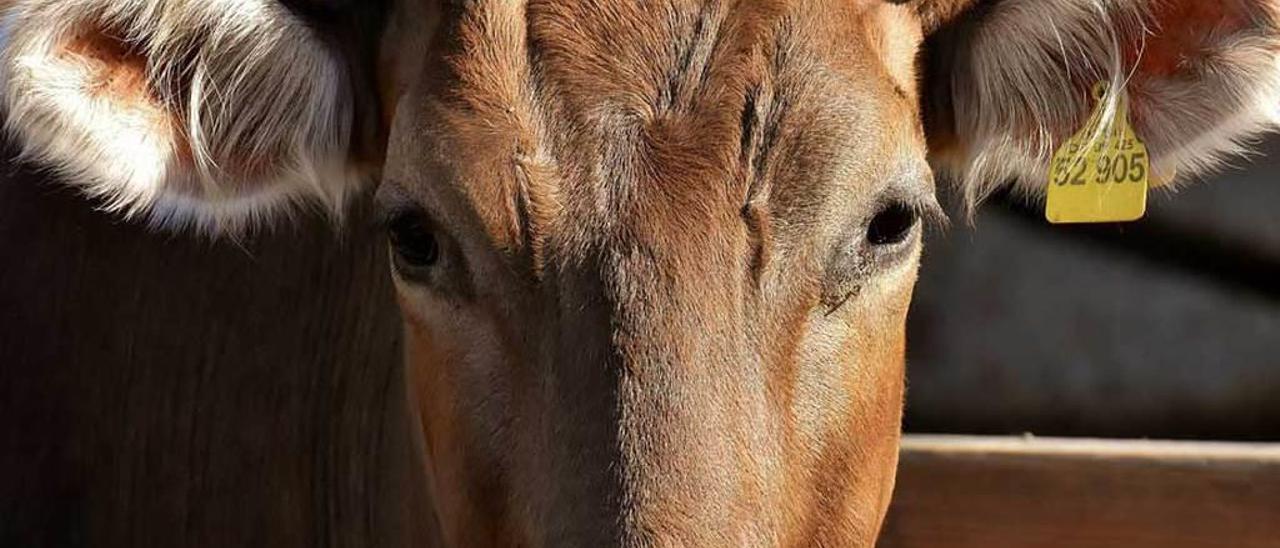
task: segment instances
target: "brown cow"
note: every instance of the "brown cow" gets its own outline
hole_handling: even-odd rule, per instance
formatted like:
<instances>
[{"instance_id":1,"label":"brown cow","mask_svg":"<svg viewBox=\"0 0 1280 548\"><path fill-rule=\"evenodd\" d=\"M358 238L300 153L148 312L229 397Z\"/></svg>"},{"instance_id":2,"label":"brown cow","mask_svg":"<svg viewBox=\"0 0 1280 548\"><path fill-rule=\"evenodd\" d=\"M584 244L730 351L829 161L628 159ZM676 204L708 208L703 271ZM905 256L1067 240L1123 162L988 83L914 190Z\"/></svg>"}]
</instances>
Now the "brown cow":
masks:
<instances>
[{"instance_id":1,"label":"brown cow","mask_svg":"<svg viewBox=\"0 0 1280 548\"><path fill-rule=\"evenodd\" d=\"M1191 178L1275 121L1279 90L1280 6L1273 0L915 0L758 0L747 2L518 1L20 0L8 15L2 62L7 122L28 157L100 201L110 211L166 227L235 235L273 220L300 202L322 203L341 224L354 196L376 179L405 330L406 396L418 428L433 511L446 545L871 545L892 491L903 387L903 325L918 262L922 219L937 217L931 168L952 176L974 204L1006 179L1038 194L1053 150L1090 118L1095 84L1106 83L1105 113L1126 102L1160 178Z\"/></svg>"},{"instance_id":2,"label":"brown cow","mask_svg":"<svg viewBox=\"0 0 1280 548\"><path fill-rule=\"evenodd\" d=\"M48 184L48 175L8 164L0 172L0 247L5 253L0 279L0 546L341 546L407 545L410 524L428 525L419 452L412 443L398 343L399 324L379 229L359 223L368 207L352 211L351 228L339 238L317 217L239 243L158 234L94 210L72 191Z\"/></svg>"}]
</instances>

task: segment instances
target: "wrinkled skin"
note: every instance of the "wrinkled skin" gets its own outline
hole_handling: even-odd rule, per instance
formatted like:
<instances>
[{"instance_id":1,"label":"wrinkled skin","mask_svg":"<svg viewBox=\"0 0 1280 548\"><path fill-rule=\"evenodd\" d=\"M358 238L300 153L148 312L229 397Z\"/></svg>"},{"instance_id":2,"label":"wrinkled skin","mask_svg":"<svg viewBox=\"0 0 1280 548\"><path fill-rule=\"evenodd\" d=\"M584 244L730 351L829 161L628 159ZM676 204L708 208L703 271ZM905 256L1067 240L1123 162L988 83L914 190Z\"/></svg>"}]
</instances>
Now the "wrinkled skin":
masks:
<instances>
[{"instance_id":1,"label":"wrinkled skin","mask_svg":"<svg viewBox=\"0 0 1280 548\"><path fill-rule=\"evenodd\" d=\"M588 2L555 1L518 6L474 5L447 16L428 52L395 111L381 201L389 216L420 215L441 246L438 262L422 269L393 256L407 328L409 372L421 418L440 514L451 543L558 545L872 545L892 490L903 390L903 329L919 254L921 216L934 202L910 60L920 37L919 23L902 7L840 0L789 6L764 2L731 9L690 3L659 13L623 2L606 11ZM868 241L872 221L897 222L888 244Z\"/></svg>"},{"instance_id":2,"label":"wrinkled skin","mask_svg":"<svg viewBox=\"0 0 1280 548\"><path fill-rule=\"evenodd\" d=\"M294 202L317 201L338 217L375 180L405 328L407 398L434 508L444 544L541 546L872 545L892 491L903 391L903 328L927 220L938 216L931 169L947 174L970 206L1009 181L1027 195L1043 194L1052 152L1091 118L1096 84L1107 83L1101 105L1128 104L1134 133L1145 138L1152 177L1188 179L1209 169L1252 136L1280 125L1280 0L751 0L593 0L17 0L7 19L0 57L6 123L32 161L50 167L120 216L141 217L168 228L227 234L276 218Z\"/></svg>"}]
</instances>

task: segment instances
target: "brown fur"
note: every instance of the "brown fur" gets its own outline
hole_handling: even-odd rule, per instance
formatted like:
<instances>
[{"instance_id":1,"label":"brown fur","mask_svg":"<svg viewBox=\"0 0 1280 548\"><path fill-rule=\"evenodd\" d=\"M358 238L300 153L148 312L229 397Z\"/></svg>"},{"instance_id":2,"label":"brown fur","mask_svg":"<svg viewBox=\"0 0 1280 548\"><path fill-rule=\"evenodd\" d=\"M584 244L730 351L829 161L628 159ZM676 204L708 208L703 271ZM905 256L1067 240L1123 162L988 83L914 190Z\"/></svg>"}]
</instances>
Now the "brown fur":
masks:
<instances>
[{"instance_id":1,"label":"brown fur","mask_svg":"<svg viewBox=\"0 0 1280 548\"><path fill-rule=\"evenodd\" d=\"M143 482L140 470L176 480L178 495L150 485L136 492L177 497L182 532L158 537L158 543L181 544L209 530L220 514L189 510L193 499L223 509L241 470L257 494L230 521L275 524L245 534L270 543L392 543L438 522L444 545L597 546L733 545L871 546L893 489L903 391L903 330L920 250L918 225L896 248L866 244L869 221L892 203L926 214L936 209L926 151L926 125L938 164L981 175L985 158L1023 176L1043 167L1033 152L1082 118L1081 95L1111 53L1139 68L1132 91L1137 129L1147 134L1154 161L1205 162L1264 126L1259 108L1280 91L1271 88L1277 30L1274 2L1234 0L1215 9L1190 0L945 0L889 3L876 0L399 1L388 7L328 0L290 0L284 7L308 16L306 32L292 39L236 40L237 49L325 44L302 57L343 73L338 90L355 120L307 117L321 126L351 129L341 158L314 158L325 164L385 162L380 202L386 213L420 212L440 243L440 261L423 272L401 271L395 282L405 323L405 369L347 369L351 352L395 350L384 330L387 279L366 268L380 255L356 222L349 245L366 247L329 256L320 242L292 249L317 270L221 271L236 260L224 246L210 260L186 247L169 252L151 236L93 230L41 240L15 230L4 244L30 260L0 279L23 325L52 325L2 340L12 355L85 363L101 345L122 370L22 368L9 386L19 396L59 382L95 394L84 404L54 397L57 436L137 449L123 472L84 467L83 454L40 439L30 447L55 455L56 468L108 479L66 484L91 491L88 523L95 537L147 545L146 528L109 512L154 509L117 493ZM177 28L176 37L245 28L302 28L271 3L264 19L222 19L214 29ZM279 82L269 79L237 95L265 114L297 105L277 98ZM1032 6L1072 15L1052 22L1087 56L1057 54ZM70 256L137 260L134 270L50 269ZM193 316L202 340L181 339L181 368L157 365L170 337L191 337L181 322ZM1144 21L1178 28L1151 36L1149 56L1126 55ZM219 459L277 447L302 461L274 456L247 468ZM150 402L158 398L188 420L171 439ZM373 468L407 487L408 503L394 504L395 489L362 483ZM334 99L324 88L288 73L292 96ZM39 103L40 129L58 130L57 101ZM116 74L127 74L127 57L88 48L78 54L115 63ZM176 14L216 13L217 5L172 2ZM243 390L265 370L294 381ZM24 308L41 287L74 288ZM271 126L237 136L287 135L294 127ZM258 359L317 363L308 369L257 363ZM108 78L107 93L130 93L127 81ZM306 430L263 429L260 416ZM1200 33L1187 23L1206 16L1219 19ZM0 217L13 226L36 225L36 217ZM192 276L191 266L208 266L209 286ZM1171 125L1189 110L1204 124ZM93 438L99 411L112 428ZM29 2L72 12L76 3ZM288 69L267 56L260 67ZM283 308L288 319L265 322Z\"/></svg>"},{"instance_id":2,"label":"brown fur","mask_svg":"<svg viewBox=\"0 0 1280 548\"><path fill-rule=\"evenodd\" d=\"M0 149L0 248L8 259L0 270L0 516L0 546L409 546L429 543L430 512L404 396L398 348L398 320L380 242L366 206L353 216L349 231L340 237L318 215L241 242L173 237L117 220L33 166L14 161L15 149L5 142Z\"/></svg>"},{"instance_id":3,"label":"brown fur","mask_svg":"<svg viewBox=\"0 0 1280 548\"><path fill-rule=\"evenodd\" d=\"M716 4L684 1L659 14L633 3L555 2L470 5L451 15L398 116L386 173L388 201L423 207L442 224L464 264L443 275L476 280L474 294L402 281L411 362L447 537L461 544L490 541L538 546L712 544L871 545L891 492L902 391L902 324L914 274L914 252L896 262L866 264L885 273L849 274L862 292L828 316L829 252L860 241L858 229L887 195L930 202L912 67L919 25L907 9L869 2ZM755 224L741 217L751 202Z\"/></svg>"},{"instance_id":4,"label":"brown fur","mask_svg":"<svg viewBox=\"0 0 1280 548\"><path fill-rule=\"evenodd\" d=\"M967 24L981 25L999 2L938 1L898 7L876 2L673 2L659 7L627 2L532 1L524 4L473 3L445 12L436 42L405 91L391 137L385 194L390 208L421 208L438 222L456 262L432 285L401 279L402 308L407 317L411 375L435 381L418 383L432 462L449 475L441 516L451 539L535 545L871 545L891 492L902 390L902 324L913 278L914 258L890 276L873 265L854 275L856 290L829 298L833 285L828 253L890 196L922 204L929 201L915 59L921 37L981 4ZM966 50L965 34L946 29L933 44L939 54ZM1154 62L1188 42L1152 40ZM1162 13L1169 25L1201 13L1176 8ZM947 63L935 63L931 74L965 79ZM950 88L933 79L923 92L931 99Z\"/></svg>"}]
</instances>

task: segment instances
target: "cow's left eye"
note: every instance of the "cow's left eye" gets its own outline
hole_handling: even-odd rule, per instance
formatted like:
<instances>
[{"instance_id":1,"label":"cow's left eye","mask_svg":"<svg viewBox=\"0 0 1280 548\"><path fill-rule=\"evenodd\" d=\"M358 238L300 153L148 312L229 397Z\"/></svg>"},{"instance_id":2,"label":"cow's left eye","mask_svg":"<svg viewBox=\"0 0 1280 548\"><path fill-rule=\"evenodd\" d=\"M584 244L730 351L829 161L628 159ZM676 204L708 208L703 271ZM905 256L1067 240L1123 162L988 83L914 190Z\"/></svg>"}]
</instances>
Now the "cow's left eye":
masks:
<instances>
[{"instance_id":1,"label":"cow's left eye","mask_svg":"<svg viewBox=\"0 0 1280 548\"><path fill-rule=\"evenodd\" d=\"M835 312L847 301L858 293L867 281L879 273L895 267L911 256L918 227L923 224L920 209L903 202L893 201L881 205L872 216L852 227L855 231L841 241L828 261L821 302L827 306L828 314Z\"/></svg>"},{"instance_id":2,"label":"cow's left eye","mask_svg":"<svg viewBox=\"0 0 1280 548\"><path fill-rule=\"evenodd\" d=\"M396 267L403 274L410 277L427 269L439 262L441 255L440 243L435 232L426 216L420 212L405 212L395 214L388 224L388 235L395 258Z\"/></svg>"},{"instance_id":3,"label":"cow's left eye","mask_svg":"<svg viewBox=\"0 0 1280 548\"><path fill-rule=\"evenodd\" d=\"M919 216L913 208L904 204L895 202L881 209L869 222L866 234L867 242L874 246L890 246L904 242L912 232L919 220Z\"/></svg>"}]
</instances>

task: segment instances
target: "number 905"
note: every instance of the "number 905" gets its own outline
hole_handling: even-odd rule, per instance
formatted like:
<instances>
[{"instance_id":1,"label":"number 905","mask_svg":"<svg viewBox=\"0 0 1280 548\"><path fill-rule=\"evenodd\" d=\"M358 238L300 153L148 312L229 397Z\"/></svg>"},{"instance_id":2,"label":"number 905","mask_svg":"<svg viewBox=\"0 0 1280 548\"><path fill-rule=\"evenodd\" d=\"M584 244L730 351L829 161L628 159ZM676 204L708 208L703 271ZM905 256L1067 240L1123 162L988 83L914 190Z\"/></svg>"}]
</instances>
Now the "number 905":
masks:
<instances>
[{"instance_id":1,"label":"number 905","mask_svg":"<svg viewBox=\"0 0 1280 548\"><path fill-rule=\"evenodd\" d=\"M1127 154L1119 154L1113 157L1103 155L1099 157L1096 171L1095 182L1101 184L1109 183L1140 182L1144 180L1147 174L1146 154L1142 152Z\"/></svg>"}]
</instances>

